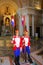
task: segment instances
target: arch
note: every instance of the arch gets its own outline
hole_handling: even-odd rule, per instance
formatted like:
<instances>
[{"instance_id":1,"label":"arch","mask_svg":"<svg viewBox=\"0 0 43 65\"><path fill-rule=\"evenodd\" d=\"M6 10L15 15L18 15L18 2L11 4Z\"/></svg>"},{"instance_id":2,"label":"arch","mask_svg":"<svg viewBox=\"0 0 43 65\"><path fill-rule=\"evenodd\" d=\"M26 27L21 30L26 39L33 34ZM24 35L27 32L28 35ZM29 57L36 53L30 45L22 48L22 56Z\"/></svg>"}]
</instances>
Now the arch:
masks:
<instances>
[{"instance_id":1,"label":"arch","mask_svg":"<svg viewBox=\"0 0 43 65\"><path fill-rule=\"evenodd\" d=\"M9 11L11 14L15 14L16 13L18 9L18 5L14 2L11 0L4 0L6 1L2 0L0 2L0 13L3 14L5 13L6 9L6 7L9 7Z\"/></svg>"}]
</instances>

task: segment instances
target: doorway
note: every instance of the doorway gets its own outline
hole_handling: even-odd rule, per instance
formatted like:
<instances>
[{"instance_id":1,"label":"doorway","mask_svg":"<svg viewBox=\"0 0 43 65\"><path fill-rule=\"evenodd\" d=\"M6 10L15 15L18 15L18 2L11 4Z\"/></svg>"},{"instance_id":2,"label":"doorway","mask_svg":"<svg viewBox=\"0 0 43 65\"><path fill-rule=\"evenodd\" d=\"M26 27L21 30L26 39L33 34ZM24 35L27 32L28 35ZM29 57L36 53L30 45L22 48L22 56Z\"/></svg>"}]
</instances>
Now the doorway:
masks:
<instances>
[{"instance_id":1,"label":"doorway","mask_svg":"<svg viewBox=\"0 0 43 65\"><path fill-rule=\"evenodd\" d=\"M38 33L38 37L40 38L40 27L36 27L36 33Z\"/></svg>"}]
</instances>

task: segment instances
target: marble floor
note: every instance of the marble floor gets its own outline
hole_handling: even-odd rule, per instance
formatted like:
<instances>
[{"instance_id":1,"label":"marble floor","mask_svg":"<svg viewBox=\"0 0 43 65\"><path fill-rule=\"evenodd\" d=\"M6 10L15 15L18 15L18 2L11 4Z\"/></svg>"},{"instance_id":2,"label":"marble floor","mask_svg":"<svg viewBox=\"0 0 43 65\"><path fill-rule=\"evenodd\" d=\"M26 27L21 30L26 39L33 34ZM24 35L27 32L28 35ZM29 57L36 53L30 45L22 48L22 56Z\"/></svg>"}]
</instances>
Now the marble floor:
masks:
<instances>
[{"instance_id":1,"label":"marble floor","mask_svg":"<svg viewBox=\"0 0 43 65\"><path fill-rule=\"evenodd\" d=\"M34 63L36 63L36 65L43 65L43 59L40 58L43 58L43 54L42 55L38 55L36 52L38 52L39 53L40 49L43 49L43 40L40 39L37 42L36 40L31 41L31 48L30 48L31 49L31 56L34 62ZM0 47L0 57L2 56L3 57L9 56L11 58L12 61L14 61L14 56L13 56L13 52L11 48L8 48L8 47ZM28 62L27 63L24 62L24 59L22 58L22 56L20 57L20 63L21 63L21 65L31 65ZM37 59L41 59L41 62L40 62L40 60L37 61ZM2 39L0 43L4 43L2 42ZM7 41L7 44L9 41ZM0 64L3 65L3 64ZM35 56L35 55L37 55ZM42 63L40 64L40 63ZM43 51L42 51L43 52ZM37 56L37 57L36 56ZM14 62L13 62L14 63ZM5 65L5 64L4 64ZM7 64L8 65L8 64ZM35 64L34 64L35 65Z\"/></svg>"}]
</instances>

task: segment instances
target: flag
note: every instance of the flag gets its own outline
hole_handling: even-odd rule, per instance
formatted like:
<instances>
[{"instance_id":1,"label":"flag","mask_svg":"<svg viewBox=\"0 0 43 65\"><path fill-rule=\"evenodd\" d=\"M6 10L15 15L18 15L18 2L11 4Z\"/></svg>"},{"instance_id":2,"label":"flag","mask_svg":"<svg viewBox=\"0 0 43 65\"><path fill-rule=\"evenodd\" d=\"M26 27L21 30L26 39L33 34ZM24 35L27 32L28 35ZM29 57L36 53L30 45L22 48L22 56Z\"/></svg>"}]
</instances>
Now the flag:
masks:
<instances>
[{"instance_id":1,"label":"flag","mask_svg":"<svg viewBox=\"0 0 43 65\"><path fill-rule=\"evenodd\" d=\"M11 16L11 24L14 28L15 25L14 16Z\"/></svg>"},{"instance_id":2,"label":"flag","mask_svg":"<svg viewBox=\"0 0 43 65\"><path fill-rule=\"evenodd\" d=\"M25 24L25 16L22 16L22 26L26 25Z\"/></svg>"}]
</instances>

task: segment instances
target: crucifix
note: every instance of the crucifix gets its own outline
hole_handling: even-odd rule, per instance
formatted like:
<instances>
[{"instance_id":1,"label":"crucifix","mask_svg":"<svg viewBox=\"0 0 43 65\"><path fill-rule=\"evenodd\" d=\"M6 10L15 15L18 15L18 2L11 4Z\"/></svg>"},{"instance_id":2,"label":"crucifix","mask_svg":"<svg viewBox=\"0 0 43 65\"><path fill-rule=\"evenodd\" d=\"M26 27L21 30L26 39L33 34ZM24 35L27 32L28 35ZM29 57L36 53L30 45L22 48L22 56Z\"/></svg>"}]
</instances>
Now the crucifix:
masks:
<instances>
[{"instance_id":1,"label":"crucifix","mask_svg":"<svg viewBox=\"0 0 43 65\"><path fill-rule=\"evenodd\" d=\"M6 7L6 11L8 14L8 11L9 7Z\"/></svg>"}]
</instances>

